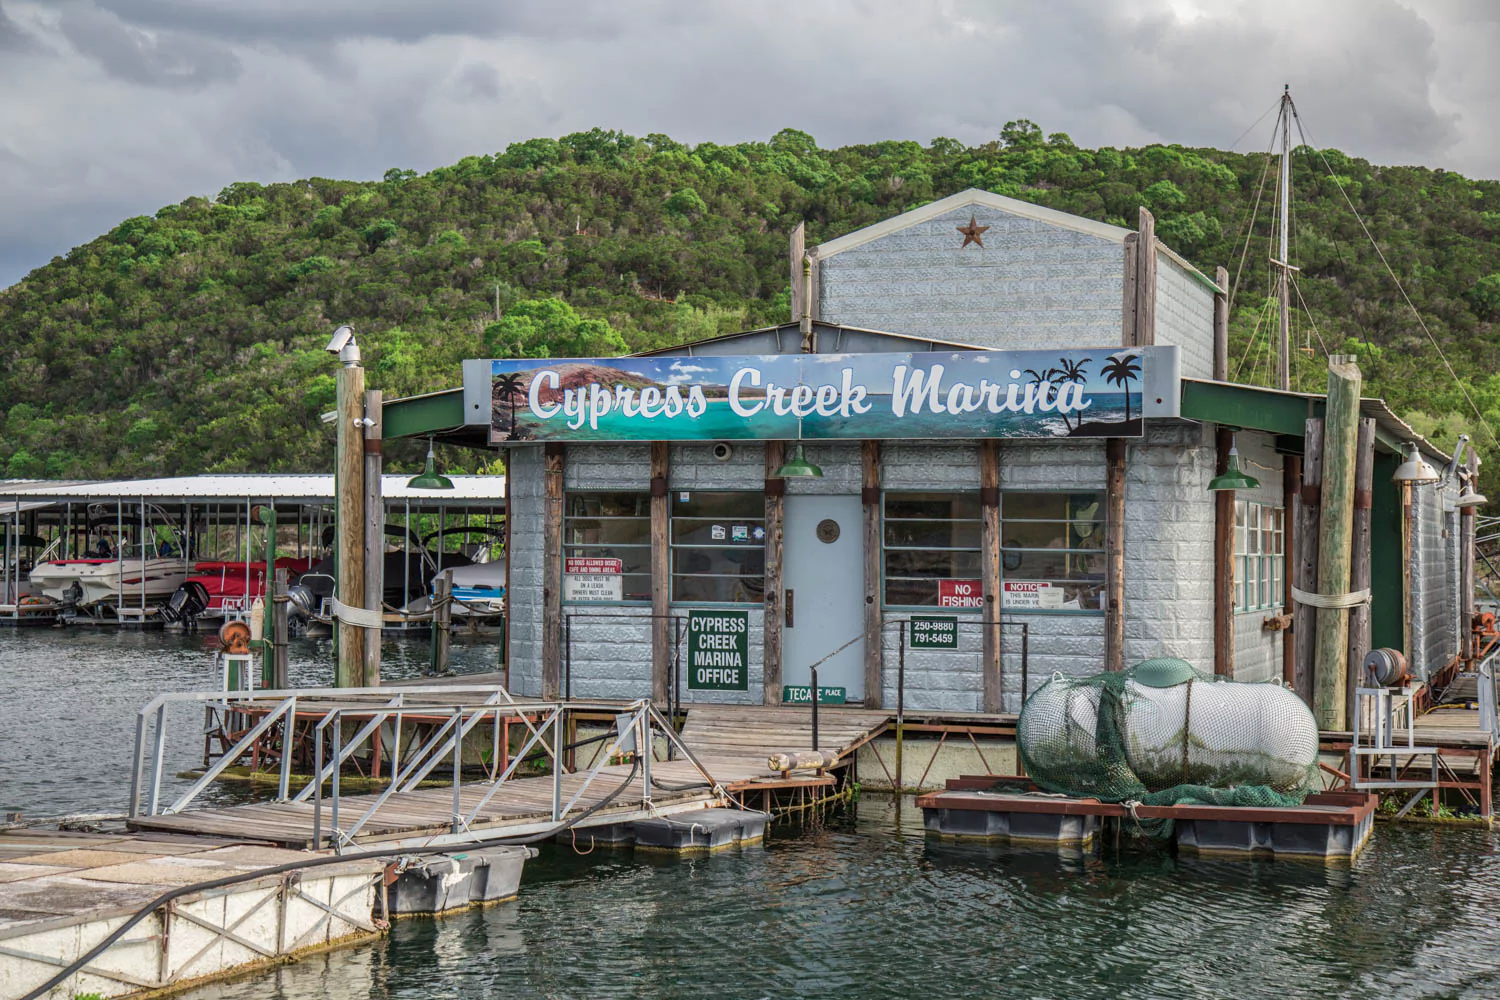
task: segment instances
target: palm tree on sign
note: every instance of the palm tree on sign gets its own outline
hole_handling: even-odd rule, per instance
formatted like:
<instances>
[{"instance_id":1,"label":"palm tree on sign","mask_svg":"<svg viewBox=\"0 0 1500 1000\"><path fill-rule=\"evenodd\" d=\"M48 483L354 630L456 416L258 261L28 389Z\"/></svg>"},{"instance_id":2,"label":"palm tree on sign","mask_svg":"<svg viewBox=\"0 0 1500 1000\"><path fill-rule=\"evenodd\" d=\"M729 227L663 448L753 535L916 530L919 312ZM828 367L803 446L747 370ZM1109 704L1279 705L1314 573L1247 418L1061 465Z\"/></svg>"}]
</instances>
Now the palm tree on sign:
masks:
<instances>
[{"instance_id":1,"label":"palm tree on sign","mask_svg":"<svg viewBox=\"0 0 1500 1000\"><path fill-rule=\"evenodd\" d=\"M1090 362L1091 358L1085 358L1074 360L1065 357L1059 359L1058 366L1050 369L1047 373L1048 381L1062 382L1085 383L1089 377L1082 366ZM1063 417L1065 425L1071 429L1072 425L1064 413ZM1082 418L1081 414L1079 420L1081 426Z\"/></svg>"},{"instance_id":2,"label":"palm tree on sign","mask_svg":"<svg viewBox=\"0 0 1500 1000\"><path fill-rule=\"evenodd\" d=\"M509 408L509 437L514 438L516 430L516 411L515 396L522 391L524 376L520 373L510 373L495 376L495 390L503 395L507 400Z\"/></svg>"},{"instance_id":3,"label":"palm tree on sign","mask_svg":"<svg viewBox=\"0 0 1500 1000\"><path fill-rule=\"evenodd\" d=\"M1101 372L1107 382L1121 387L1125 395L1125 422L1131 420L1129 393L1129 383L1139 380L1141 372L1138 355L1130 354L1109 357Z\"/></svg>"}]
</instances>

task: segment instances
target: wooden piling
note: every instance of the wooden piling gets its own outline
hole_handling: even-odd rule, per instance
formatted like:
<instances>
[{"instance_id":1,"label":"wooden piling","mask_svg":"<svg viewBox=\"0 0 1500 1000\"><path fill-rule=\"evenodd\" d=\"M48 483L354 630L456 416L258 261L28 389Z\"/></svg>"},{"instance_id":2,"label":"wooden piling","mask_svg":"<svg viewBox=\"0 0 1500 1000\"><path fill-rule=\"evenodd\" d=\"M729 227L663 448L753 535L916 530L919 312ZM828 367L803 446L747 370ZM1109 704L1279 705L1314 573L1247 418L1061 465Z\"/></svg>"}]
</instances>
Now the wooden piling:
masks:
<instances>
[{"instance_id":1,"label":"wooden piling","mask_svg":"<svg viewBox=\"0 0 1500 1000\"><path fill-rule=\"evenodd\" d=\"M1236 492L1232 490L1215 491L1214 594L1214 671L1217 676L1233 678L1234 672L1234 552ZM1223 475L1227 470L1229 454L1234 442L1233 431L1221 425L1216 432L1216 475Z\"/></svg>"},{"instance_id":2,"label":"wooden piling","mask_svg":"<svg viewBox=\"0 0 1500 1000\"><path fill-rule=\"evenodd\" d=\"M882 577L881 557L884 550L881 538L881 450L879 440L861 441L864 580L864 703L866 708L879 709L883 700L883 657L880 589Z\"/></svg>"},{"instance_id":3,"label":"wooden piling","mask_svg":"<svg viewBox=\"0 0 1500 1000\"><path fill-rule=\"evenodd\" d=\"M384 531L385 514L382 491L383 455L383 394L381 390L368 390L365 394L365 424L363 439L364 487L363 491L364 535L364 592L371 606L378 610L383 607ZM365 643L359 686L378 686L381 672L381 628L365 629Z\"/></svg>"},{"instance_id":4,"label":"wooden piling","mask_svg":"<svg viewBox=\"0 0 1500 1000\"><path fill-rule=\"evenodd\" d=\"M1296 561L1294 567L1295 587L1309 593L1317 591L1321 505L1323 418L1308 418L1305 424L1301 490L1297 500L1295 534ZM1295 646L1293 688L1310 708L1313 703L1314 641L1317 631L1317 609L1297 602L1293 605Z\"/></svg>"},{"instance_id":5,"label":"wooden piling","mask_svg":"<svg viewBox=\"0 0 1500 1000\"><path fill-rule=\"evenodd\" d=\"M542 697L546 700L558 700L561 695L561 651L562 607L561 603L563 486L565 455L564 446L559 443L544 444L543 484L544 502L543 513L542 664Z\"/></svg>"},{"instance_id":6,"label":"wooden piling","mask_svg":"<svg viewBox=\"0 0 1500 1000\"><path fill-rule=\"evenodd\" d=\"M1284 614L1294 616L1296 605L1292 594L1299 547L1304 544L1298 535L1296 516L1302 484L1302 455L1283 455L1283 566L1282 579L1283 583L1282 606ZM1282 652L1282 682L1296 691L1296 628L1285 628L1281 632Z\"/></svg>"},{"instance_id":7,"label":"wooden piling","mask_svg":"<svg viewBox=\"0 0 1500 1000\"><path fill-rule=\"evenodd\" d=\"M364 569L364 462L362 421L364 417L365 371L356 364L340 366L336 377L337 413L336 497L336 585L338 598L343 604L357 608L366 608ZM336 686L358 686L363 678L365 630L340 619L336 624L337 658L335 680Z\"/></svg>"},{"instance_id":8,"label":"wooden piling","mask_svg":"<svg viewBox=\"0 0 1500 1000\"><path fill-rule=\"evenodd\" d=\"M1373 418L1361 418L1358 423L1351 534L1350 591L1369 589L1371 583L1371 515L1373 504L1373 481L1375 422ZM1362 663L1371 646L1371 608L1369 602L1349 610L1345 706L1346 720L1352 719L1356 704L1355 692Z\"/></svg>"},{"instance_id":9,"label":"wooden piling","mask_svg":"<svg viewBox=\"0 0 1500 1000\"><path fill-rule=\"evenodd\" d=\"M451 615L452 611L451 592L451 579L447 576L439 576L433 581L432 636L432 647L431 666L434 673L443 673L448 670L450 658Z\"/></svg>"},{"instance_id":10,"label":"wooden piling","mask_svg":"<svg viewBox=\"0 0 1500 1000\"><path fill-rule=\"evenodd\" d=\"M785 480L775 474L785 462L785 442L768 440L765 445L765 470L764 474L765 516L763 644L763 704L780 705L782 689L783 609L784 496Z\"/></svg>"},{"instance_id":11,"label":"wooden piling","mask_svg":"<svg viewBox=\"0 0 1500 1000\"><path fill-rule=\"evenodd\" d=\"M1355 466L1358 430L1361 373L1352 355L1331 355L1324 432L1322 505L1319 543L1318 592L1325 596L1341 596L1349 591ZM1322 609L1315 641L1314 692L1314 713L1322 730L1346 729L1345 695L1348 663L1348 608Z\"/></svg>"},{"instance_id":12,"label":"wooden piling","mask_svg":"<svg viewBox=\"0 0 1500 1000\"><path fill-rule=\"evenodd\" d=\"M1216 270L1215 283L1219 289L1214 299L1213 340L1213 379L1217 381L1228 381L1228 363L1229 275L1226 268L1219 266Z\"/></svg>"},{"instance_id":13,"label":"wooden piling","mask_svg":"<svg viewBox=\"0 0 1500 1000\"><path fill-rule=\"evenodd\" d=\"M1001 554L999 488L999 443L994 438L980 441L981 563L983 601L982 610L982 630L983 711L993 713L1004 712L1004 690L1001 652L1000 618L1003 605L1001 598Z\"/></svg>"},{"instance_id":14,"label":"wooden piling","mask_svg":"<svg viewBox=\"0 0 1500 1000\"><path fill-rule=\"evenodd\" d=\"M1112 437L1106 440L1106 557L1105 670L1122 671L1124 663L1124 563L1126 442L1124 438Z\"/></svg>"},{"instance_id":15,"label":"wooden piling","mask_svg":"<svg viewBox=\"0 0 1500 1000\"><path fill-rule=\"evenodd\" d=\"M650 521L652 588L652 699L659 703L667 703L669 673L672 656L673 634L670 617L669 476L670 444L659 440L650 444Z\"/></svg>"}]
</instances>

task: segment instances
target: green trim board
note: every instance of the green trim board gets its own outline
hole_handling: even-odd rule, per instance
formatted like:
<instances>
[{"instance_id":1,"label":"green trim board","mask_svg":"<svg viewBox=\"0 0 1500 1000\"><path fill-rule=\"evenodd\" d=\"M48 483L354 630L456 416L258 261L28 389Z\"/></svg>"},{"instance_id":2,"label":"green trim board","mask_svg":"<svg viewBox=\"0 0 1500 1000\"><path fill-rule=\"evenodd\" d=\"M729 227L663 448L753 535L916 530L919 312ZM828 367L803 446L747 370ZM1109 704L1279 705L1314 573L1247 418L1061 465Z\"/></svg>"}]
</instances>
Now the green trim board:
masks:
<instances>
[{"instance_id":1,"label":"green trim board","mask_svg":"<svg viewBox=\"0 0 1500 1000\"><path fill-rule=\"evenodd\" d=\"M1374 460L1371 520L1371 647L1405 649L1405 635L1403 587L1406 574L1402 562L1402 526L1401 487L1390 481L1402 459L1399 455L1377 453Z\"/></svg>"},{"instance_id":2,"label":"green trim board","mask_svg":"<svg viewBox=\"0 0 1500 1000\"><path fill-rule=\"evenodd\" d=\"M385 401L382 407L382 433L385 438L415 437L439 434L464 427L463 390L459 388L424 395Z\"/></svg>"},{"instance_id":3,"label":"green trim board","mask_svg":"<svg viewBox=\"0 0 1500 1000\"><path fill-rule=\"evenodd\" d=\"M1301 438L1305 431L1305 421L1310 417L1323 416L1324 400L1255 387L1184 379L1182 386L1181 417L1249 430L1258 430Z\"/></svg>"}]
</instances>

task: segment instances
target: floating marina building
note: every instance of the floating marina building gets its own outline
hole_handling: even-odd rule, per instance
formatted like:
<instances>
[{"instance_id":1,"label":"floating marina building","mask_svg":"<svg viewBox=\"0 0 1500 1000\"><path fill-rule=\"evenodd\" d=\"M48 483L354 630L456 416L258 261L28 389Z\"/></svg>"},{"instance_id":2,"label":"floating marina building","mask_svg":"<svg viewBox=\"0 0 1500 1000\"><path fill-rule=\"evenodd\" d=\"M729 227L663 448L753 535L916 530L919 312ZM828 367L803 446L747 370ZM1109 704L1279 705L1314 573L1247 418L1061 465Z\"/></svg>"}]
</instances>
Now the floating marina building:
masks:
<instances>
[{"instance_id":1,"label":"floating marina building","mask_svg":"<svg viewBox=\"0 0 1500 1000\"><path fill-rule=\"evenodd\" d=\"M522 695L761 704L806 701L815 665L821 701L951 712L1011 712L1051 673L1084 674L1167 655L1238 680L1285 679L1312 701L1314 614L1331 627L1353 615L1351 671L1369 646L1402 649L1423 678L1472 657L1474 461L1442 454L1374 398L1357 402L1358 447L1321 446L1324 394L1266 390L1229 380L1226 274L1212 280L1156 239L1147 211L1139 233L971 189L804 251L800 226L790 254L797 321L625 358L467 361L463 389L385 405L386 427L504 451L510 479L509 686ZM1341 592L1369 590L1368 600L1319 610L1292 598L1316 591L1320 465L1351 494L1355 582ZM1408 458L1423 457L1436 481L1394 476ZM1333 358L1339 377L1359 379L1350 359Z\"/></svg>"}]
</instances>

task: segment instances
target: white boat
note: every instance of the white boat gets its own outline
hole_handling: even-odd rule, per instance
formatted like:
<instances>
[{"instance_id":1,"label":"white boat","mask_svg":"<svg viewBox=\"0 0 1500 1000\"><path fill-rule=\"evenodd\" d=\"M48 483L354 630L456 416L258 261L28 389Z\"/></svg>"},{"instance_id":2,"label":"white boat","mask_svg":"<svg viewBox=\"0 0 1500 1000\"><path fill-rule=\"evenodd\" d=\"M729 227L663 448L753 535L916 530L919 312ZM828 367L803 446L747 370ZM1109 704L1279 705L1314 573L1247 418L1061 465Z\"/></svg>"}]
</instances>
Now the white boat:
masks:
<instances>
[{"instance_id":1,"label":"white boat","mask_svg":"<svg viewBox=\"0 0 1500 1000\"><path fill-rule=\"evenodd\" d=\"M80 607L95 605L115 605L154 606L165 602L184 582L189 567L181 557L133 557L128 554L119 559L96 558L51 560L39 564L31 571L30 578L34 589L62 603L74 603Z\"/></svg>"},{"instance_id":2,"label":"white boat","mask_svg":"<svg viewBox=\"0 0 1500 1000\"><path fill-rule=\"evenodd\" d=\"M503 614L505 607L507 568L506 560L502 558L495 561L444 568L439 575L448 579L453 600L452 618L486 618Z\"/></svg>"}]
</instances>

